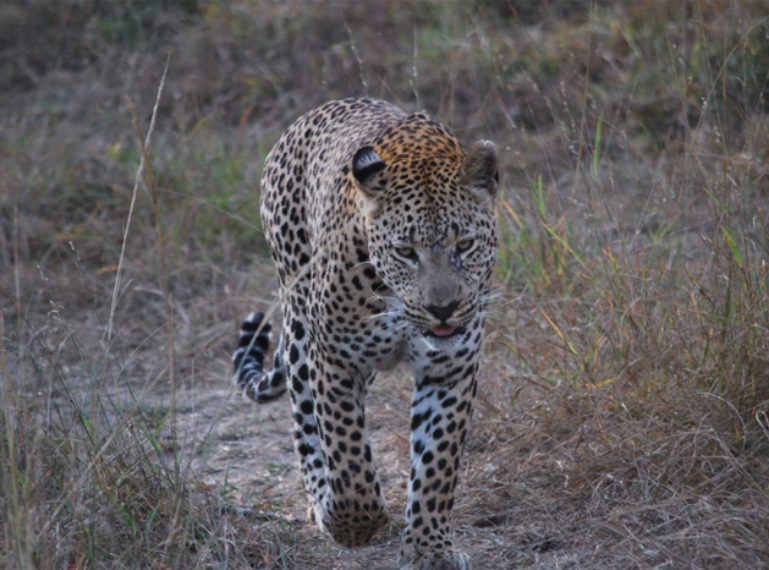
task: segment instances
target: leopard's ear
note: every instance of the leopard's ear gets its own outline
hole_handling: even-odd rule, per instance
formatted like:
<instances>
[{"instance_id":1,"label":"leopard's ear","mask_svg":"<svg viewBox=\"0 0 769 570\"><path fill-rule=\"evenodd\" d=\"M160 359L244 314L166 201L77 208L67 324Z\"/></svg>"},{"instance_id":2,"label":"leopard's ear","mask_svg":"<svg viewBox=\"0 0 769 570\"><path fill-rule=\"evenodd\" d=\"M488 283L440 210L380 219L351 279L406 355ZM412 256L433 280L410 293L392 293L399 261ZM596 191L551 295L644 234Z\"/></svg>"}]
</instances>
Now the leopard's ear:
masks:
<instances>
[{"instance_id":1,"label":"leopard's ear","mask_svg":"<svg viewBox=\"0 0 769 570\"><path fill-rule=\"evenodd\" d=\"M462 168L464 182L468 188L479 201L484 201L496 197L499 180L497 161L497 147L492 141L482 140L475 143L471 148L464 160Z\"/></svg>"},{"instance_id":2,"label":"leopard's ear","mask_svg":"<svg viewBox=\"0 0 769 570\"><path fill-rule=\"evenodd\" d=\"M361 191L370 198L375 198L385 188L386 182L385 174L386 164L371 146L364 146L355 153L352 162L352 173Z\"/></svg>"}]
</instances>

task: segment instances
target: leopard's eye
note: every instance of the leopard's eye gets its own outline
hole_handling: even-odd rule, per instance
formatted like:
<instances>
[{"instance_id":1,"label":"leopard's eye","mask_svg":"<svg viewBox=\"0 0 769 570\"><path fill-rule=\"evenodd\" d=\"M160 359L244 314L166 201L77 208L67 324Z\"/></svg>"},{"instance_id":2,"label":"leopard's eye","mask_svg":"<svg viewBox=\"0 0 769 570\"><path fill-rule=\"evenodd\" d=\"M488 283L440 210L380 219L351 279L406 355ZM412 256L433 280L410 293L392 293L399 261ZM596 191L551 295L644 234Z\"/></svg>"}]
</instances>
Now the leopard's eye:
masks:
<instances>
[{"instance_id":1,"label":"leopard's eye","mask_svg":"<svg viewBox=\"0 0 769 570\"><path fill-rule=\"evenodd\" d=\"M457 253L463 253L469 250L473 245L475 241L471 238L467 238L469 239L464 239L457 242L455 246Z\"/></svg>"},{"instance_id":2,"label":"leopard's eye","mask_svg":"<svg viewBox=\"0 0 769 570\"><path fill-rule=\"evenodd\" d=\"M410 246L395 246L395 252L398 256L406 259L413 260L417 259L417 255L415 249Z\"/></svg>"}]
</instances>

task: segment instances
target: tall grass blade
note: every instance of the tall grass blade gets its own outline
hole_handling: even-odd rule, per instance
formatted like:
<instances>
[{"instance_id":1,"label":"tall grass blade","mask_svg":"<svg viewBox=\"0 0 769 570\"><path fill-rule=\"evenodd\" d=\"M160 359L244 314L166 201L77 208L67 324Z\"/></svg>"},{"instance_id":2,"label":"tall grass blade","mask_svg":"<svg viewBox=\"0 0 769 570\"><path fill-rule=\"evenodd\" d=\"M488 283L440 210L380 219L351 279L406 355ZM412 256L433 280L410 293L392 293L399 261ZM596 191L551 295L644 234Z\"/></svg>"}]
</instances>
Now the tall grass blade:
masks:
<instances>
[{"instance_id":1,"label":"tall grass blade","mask_svg":"<svg viewBox=\"0 0 769 570\"><path fill-rule=\"evenodd\" d=\"M744 264L742 256L734 240L729 232L724 225L719 225L720 229L726 240L731 250L735 260L737 264L740 269L744 269Z\"/></svg>"},{"instance_id":2,"label":"tall grass blade","mask_svg":"<svg viewBox=\"0 0 769 570\"><path fill-rule=\"evenodd\" d=\"M603 111L601 111L597 122L595 136L594 150L593 154L592 171L593 176L597 181L599 177L599 168L601 157L601 144L603 124Z\"/></svg>"}]
</instances>

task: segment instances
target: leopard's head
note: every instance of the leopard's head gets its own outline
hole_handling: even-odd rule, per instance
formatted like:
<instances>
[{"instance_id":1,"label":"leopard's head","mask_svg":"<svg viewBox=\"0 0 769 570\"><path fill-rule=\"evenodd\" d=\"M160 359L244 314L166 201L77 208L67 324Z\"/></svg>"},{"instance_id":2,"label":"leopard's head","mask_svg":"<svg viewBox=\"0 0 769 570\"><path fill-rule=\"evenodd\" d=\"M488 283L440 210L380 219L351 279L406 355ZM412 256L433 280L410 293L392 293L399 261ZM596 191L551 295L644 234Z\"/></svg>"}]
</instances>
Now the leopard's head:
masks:
<instances>
[{"instance_id":1,"label":"leopard's head","mask_svg":"<svg viewBox=\"0 0 769 570\"><path fill-rule=\"evenodd\" d=\"M382 281L393 292L392 304L420 333L446 341L459 337L466 327L485 307L497 249L497 232L495 207L498 188L497 147L489 141L480 141L465 152L454 137L444 126L421 114L413 114L387 130L370 145L359 149L352 159L351 172L357 189L359 205L364 211L370 260Z\"/></svg>"}]
</instances>

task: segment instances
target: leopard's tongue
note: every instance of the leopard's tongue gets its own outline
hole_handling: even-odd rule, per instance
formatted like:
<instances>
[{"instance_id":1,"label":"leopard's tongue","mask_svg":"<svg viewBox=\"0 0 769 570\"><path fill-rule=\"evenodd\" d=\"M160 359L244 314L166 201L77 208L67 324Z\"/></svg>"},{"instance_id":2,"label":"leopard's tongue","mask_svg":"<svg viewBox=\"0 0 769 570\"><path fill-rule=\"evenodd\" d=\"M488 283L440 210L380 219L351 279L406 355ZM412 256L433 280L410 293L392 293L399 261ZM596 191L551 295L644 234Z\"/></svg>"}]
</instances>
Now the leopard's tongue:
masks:
<instances>
[{"instance_id":1,"label":"leopard's tongue","mask_svg":"<svg viewBox=\"0 0 769 570\"><path fill-rule=\"evenodd\" d=\"M433 335L437 337L447 337L452 335L457 331L456 327L448 326L439 326L429 330Z\"/></svg>"}]
</instances>

